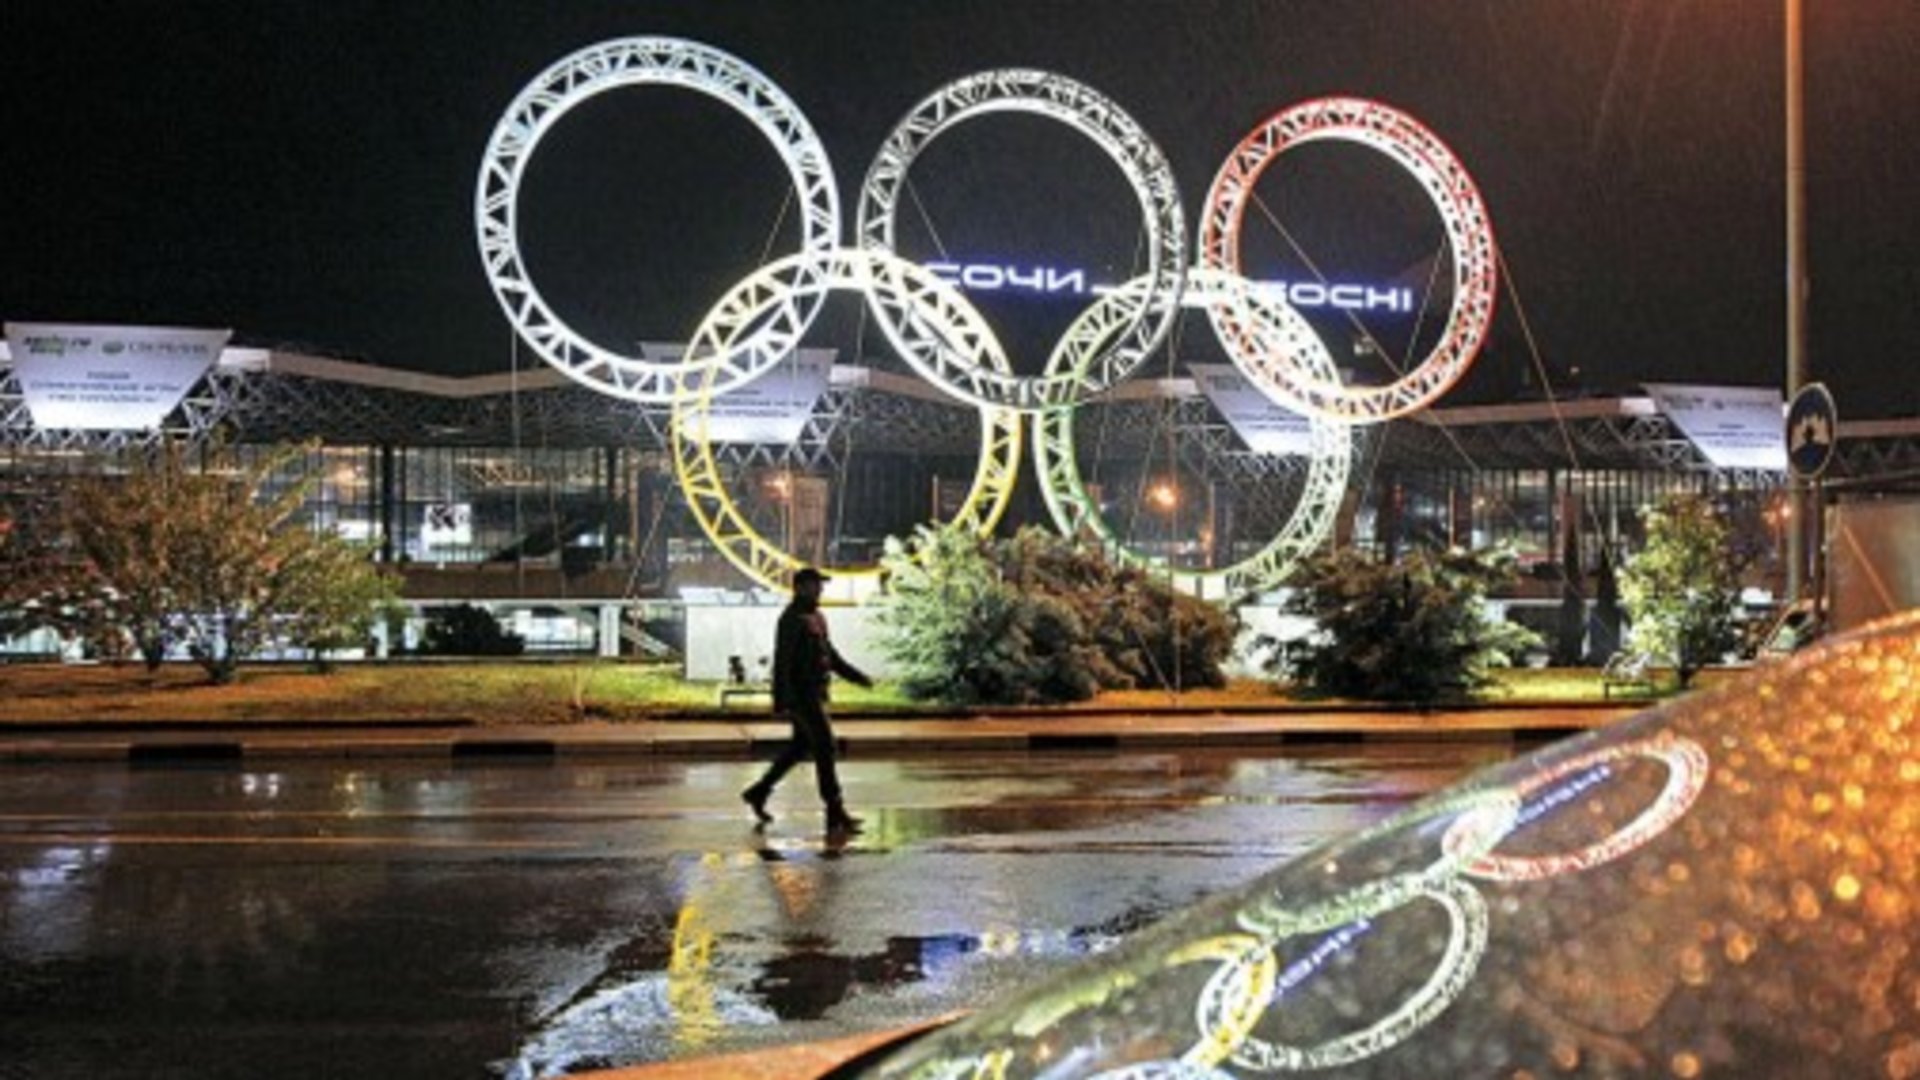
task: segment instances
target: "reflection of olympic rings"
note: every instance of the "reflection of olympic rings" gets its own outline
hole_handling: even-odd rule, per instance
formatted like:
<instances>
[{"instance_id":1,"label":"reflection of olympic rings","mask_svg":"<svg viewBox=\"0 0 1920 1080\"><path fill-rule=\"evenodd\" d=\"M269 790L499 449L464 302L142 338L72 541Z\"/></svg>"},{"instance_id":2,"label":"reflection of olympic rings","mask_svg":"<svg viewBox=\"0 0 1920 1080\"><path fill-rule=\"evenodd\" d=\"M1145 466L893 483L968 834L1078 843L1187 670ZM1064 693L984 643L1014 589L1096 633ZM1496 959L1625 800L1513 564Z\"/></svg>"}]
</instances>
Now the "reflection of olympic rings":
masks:
<instances>
[{"instance_id":1,"label":"reflection of olympic rings","mask_svg":"<svg viewBox=\"0 0 1920 1080\"><path fill-rule=\"evenodd\" d=\"M1162 1060L1133 1064L1095 1074L1090 1080L1233 1080L1232 1075L1211 1066L1197 1065L1175 1060Z\"/></svg>"},{"instance_id":2,"label":"reflection of olympic rings","mask_svg":"<svg viewBox=\"0 0 1920 1080\"><path fill-rule=\"evenodd\" d=\"M1193 942L1170 953L1164 966L1170 968L1201 960L1215 960L1221 965L1207 982L1217 1004L1214 1024L1201 1025L1202 1039L1178 1059L1186 1064L1213 1065L1225 1059L1248 1037L1272 993L1277 975L1277 960L1270 944L1252 935L1228 934Z\"/></svg>"},{"instance_id":3,"label":"reflection of olympic rings","mask_svg":"<svg viewBox=\"0 0 1920 1080\"><path fill-rule=\"evenodd\" d=\"M1298 104L1271 117L1236 147L1212 183L1202 216L1199 247L1202 266L1240 274L1240 227L1256 181L1277 156L1296 145L1323 140L1352 141L1380 150L1419 180L1438 211L1451 245L1454 270L1451 312L1440 342L1418 367L1387 386L1353 389L1296 365L1299 342L1276 350L1258 333L1244 293L1231 293L1209 311L1220 341L1251 376L1281 402L1308 415L1328 415L1352 421L1377 421L1399 416L1432 403L1463 375L1483 344L1494 306L1497 257L1485 208L1468 173L1439 138L1402 112L1370 100L1331 98Z\"/></svg>"},{"instance_id":4,"label":"reflection of olympic rings","mask_svg":"<svg viewBox=\"0 0 1920 1080\"><path fill-rule=\"evenodd\" d=\"M993 370L1006 371L1007 361L977 312L956 290L921 267L883 252L840 249L823 256L794 255L765 266L726 294L702 322L688 348L691 355L717 357L721 362L681 367L675 384L673 421L670 427L676 472L695 515L721 552L750 578L768 585L781 584L801 562L764 539L748 522L728 496L708 436L710 409L716 385L726 383L729 359L741 352L740 341L764 323L769 311L801 302L813 303L835 288L861 292L875 305L906 315L900 348L910 356L948 349L963 341L975 362ZM982 450L974 481L953 524L984 534L992 531L1011 495L1021 450L1020 414L1009 409L981 408ZM834 577L873 577L877 569L836 570Z\"/></svg>"},{"instance_id":5,"label":"reflection of olympic rings","mask_svg":"<svg viewBox=\"0 0 1920 1080\"><path fill-rule=\"evenodd\" d=\"M1456 849L1443 846L1440 857L1425 869L1392 875L1359 885L1327 898L1301 906L1280 895L1261 897L1240 913L1237 921L1242 928L1274 940L1327 931L1386 913L1432 890L1440 882L1459 875L1472 860L1491 850L1517 824L1520 807L1518 796L1508 788L1493 788L1465 793L1421 808L1423 818L1442 818L1453 815L1448 834L1458 831L1464 840ZM1397 828L1408 827L1408 820L1399 817L1387 823Z\"/></svg>"},{"instance_id":6,"label":"reflection of olympic rings","mask_svg":"<svg viewBox=\"0 0 1920 1080\"><path fill-rule=\"evenodd\" d=\"M1014 1055L1008 1050L1000 1049L974 1057L930 1062L914 1071L910 1080L1006 1080L1006 1070Z\"/></svg>"},{"instance_id":7,"label":"reflection of olympic rings","mask_svg":"<svg viewBox=\"0 0 1920 1080\"><path fill-rule=\"evenodd\" d=\"M1258 552L1234 565L1211 571L1172 571L1174 586L1203 599L1223 599L1281 583L1300 557L1322 543L1330 533L1346 484L1351 456L1351 433L1344 425L1310 414L1311 457L1307 477L1292 513L1275 537ZM1088 533L1123 561L1158 568L1163 561L1137 553L1122 544L1087 493L1078 466L1074 440L1074 409L1044 411L1035 418L1034 461L1045 501L1057 528L1067 537ZM1063 335L1048 365L1048 377L1076 381L1102 352L1123 321L1111 318L1109 308L1123 308L1136 293L1152 288L1148 279L1130 281L1084 311ZM1318 376L1338 378L1330 354L1296 310L1270 295L1253 297L1252 306L1270 337L1304 335L1304 360ZM1247 290L1246 279L1197 269L1190 276L1187 303L1200 304L1219 290Z\"/></svg>"},{"instance_id":8,"label":"reflection of olympic rings","mask_svg":"<svg viewBox=\"0 0 1920 1080\"><path fill-rule=\"evenodd\" d=\"M799 197L802 251L824 254L839 242L838 192L825 148L799 109L776 84L745 62L710 46L675 38L639 37L613 40L584 48L556 62L524 89L497 124L486 151L474 201L481 253L495 296L521 336L544 360L586 386L615 396L650 403L669 403L677 370L688 365L718 361L689 353L687 360L664 364L617 353L583 338L550 309L528 273L518 248L518 193L525 169L541 139L566 112L599 93L631 85L668 85L691 89L719 100L751 120L781 156ZM736 347L760 355L759 366L729 365L730 377L713 389L723 391L750 378L783 355L813 318L823 297L788 313L790 322L744 338Z\"/></svg>"},{"instance_id":9,"label":"reflection of olympic rings","mask_svg":"<svg viewBox=\"0 0 1920 1080\"><path fill-rule=\"evenodd\" d=\"M1298 1048L1249 1035L1233 1053L1232 1063L1262 1072L1329 1068L1370 1057L1396 1045L1428 1024L1455 1000L1471 980L1488 942L1489 926L1486 902L1479 892L1457 878L1424 885L1416 895L1439 904L1449 916L1450 933L1445 949L1429 979L1409 998L1367 1027L1310 1047ZM1196 1012L1203 1032L1212 1030L1216 1023L1209 1009L1210 999L1204 990Z\"/></svg>"},{"instance_id":10,"label":"reflection of olympic rings","mask_svg":"<svg viewBox=\"0 0 1920 1080\"><path fill-rule=\"evenodd\" d=\"M1118 995L1149 992L1151 975L1206 958L1220 963L1193 1000L1200 1040L1177 1059L1124 1063L1097 1075L1112 1078L1213 1078L1220 1063L1262 1073L1332 1068L1373 1057L1412 1037L1441 1015L1473 980L1491 936L1489 904L1470 878L1518 883L1596 867L1651 840L1686 814L1704 788L1710 765L1705 749L1691 739L1666 732L1651 738L1577 754L1521 779L1452 796L1369 829L1323 867L1330 873L1356 858L1369 839L1439 836L1439 855L1426 869L1394 873L1341 891L1330 898L1304 901L1265 891L1234 913L1239 933L1214 933L1189 944L1163 946L1156 969L1133 963L1098 982L1067 985L1000 1032L1047 1048L1050 1059L1063 1051L1045 1037L1082 1010L1106 1006ZM1451 932L1431 976L1405 1000L1371 1024L1312 1046L1291 1046L1256 1035L1261 1017L1288 1004L1292 990L1320 971L1328 959L1374 929L1373 921L1421 899L1438 904L1447 913ZM1658 759L1669 768L1669 779L1654 803L1614 835L1574 855L1526 859L1495 856L1494 851L1525 824L1568 804L1614 775L1611 765L1634 758ZM979 1064L992 1059L1001 1070L1023 1059L1021 1049L1003 1044L988 1051L952 1049L929 1060L906 1064L912 1077L982 1076L950 1070L956 1063ZM1336 931L1282 972L1273 947L1281 941L1327 931ZM990 1027L981 1036L998 1041Z\"/></svg>"},{"instance_id":11,"label":"reflection of olympic rings","mask_svg":"<svg viewBox=\"0 0 1920 1080\"><path fill-rule=\"evenodd\" d=\"M1473 877L1496 881L1530 881L1586 870L1616 859L1658 835L1684 815L1703 790L1709 767L1707 753L1694 741L1679 738L1663 737L1597 749L1562 761L1516 785L1515 791L1523 798L1563 777L1600 765L1607 765L1637 757L1661 761L1669 772L1662 791L1644 811L1625 826L1580 851L1533 857L1505 856L1484 847L1470 857L1463 872ZM1472 835L1474 826L1462 819L1443 837L1443 846L1450 854L1482 842Z\"/></svg>"},{"instance_id":12,"label":"reflection of olympic rings","mask_svg":"<svg viewBox=\"0 0 1920 1080\"><path fill-rule=\"evenodd\" d=\"M919 371L942 389L976 405L1027 408L1070 406L1117 383L1166 338L1179 307L1185 263L1184 221L1173 173L1157 145L1132 118L1105 96L1065 76L1041 71L1010 69L978 73L950 83L916 105L887 138L866 177L857 221L862 248L895 251L895 210L911 164L925 146L945 130L972 117L995 112L1021 112L1060 120L1089 137L1121 170L1139 202L1145 221L1146 286L1105 307L1112 327L1102 338L1102 348L1069 372L1052 368L1039 380L983 370L959 357L937 356ZM893 312L875 307L880 325L898 348L904 329Z\"/></svg>"}]
</instances>

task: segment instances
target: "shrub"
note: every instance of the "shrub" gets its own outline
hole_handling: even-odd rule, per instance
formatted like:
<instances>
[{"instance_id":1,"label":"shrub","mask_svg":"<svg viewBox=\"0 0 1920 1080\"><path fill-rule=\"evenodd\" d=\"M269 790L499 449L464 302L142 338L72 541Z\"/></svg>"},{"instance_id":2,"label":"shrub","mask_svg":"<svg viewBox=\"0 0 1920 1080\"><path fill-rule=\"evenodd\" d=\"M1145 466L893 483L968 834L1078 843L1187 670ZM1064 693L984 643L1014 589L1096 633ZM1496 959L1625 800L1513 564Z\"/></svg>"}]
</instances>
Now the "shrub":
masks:
<instances>
[{"instance_id":1,"label":"shrub","mask_svg":"<svg viewBox=\"0 0 1920 1080\"><path fill-rule=\"evenodd\" d=\"M1275 661L1288 676L1315 694L1388 701L1429 702L1488 684L1487 669L1508 664L1522 650L1539 644L1537 633L1489 616L1485 601L1493 587L1513 577L1514 560L1509 552L1497 549L1470 553L1417 551L1391 564L1348 549L1309 558L1296 572L1287 611L1314 619L1318 631Z\"/></svg>"},{"instance_id":2,"label":"shrub","mask_svg":"<svg viewBox=\"0 0 1920 1080\"><path fill-rule=\"evenodd\" d=\"M1629 639L1634 649L1673 663L1680 687L1686 687L1702 666L1715 662L1738 645L1740 638L1735 609L1743 558L1732 548L1728 524L1707 499L1695 495L1668 498L1645 513L1646 541L1641 550L1627 561L1620 575L1620 593L1630 620Z\"/></svg>"},{"instance_id":3,"label":"shrub","mask_svg":"<svg viewBox=\"0 0 1920 1080\"><path fill-rule=\"evenodd\" d=\"M450 607L434 609L428 616L419 651L427 655L456 656L515 656L524 652L525 642L520 635L504 630L499 621L490 611L465 603Z\"/></svg>"},{"instance_id":4,"label":"shrub","mask_svg":"<svg viewBox=\"0 0 1920 1080\"><path fill-rule=\"evenodd\" d=\"M910 542L890 541L883 564L889 572L889 599L880 616L903 690L911 697L969 703L1038 703L1083 700L1105 689L1223 685L1222 667L1238 629L1232 617L1209 604L1174 593L1166 583L1139 570L1113 566L1101 555L1038 529L1025 529L1007 541L987 541L960 530L921 528Z\"/></svg>"}]
</instances>

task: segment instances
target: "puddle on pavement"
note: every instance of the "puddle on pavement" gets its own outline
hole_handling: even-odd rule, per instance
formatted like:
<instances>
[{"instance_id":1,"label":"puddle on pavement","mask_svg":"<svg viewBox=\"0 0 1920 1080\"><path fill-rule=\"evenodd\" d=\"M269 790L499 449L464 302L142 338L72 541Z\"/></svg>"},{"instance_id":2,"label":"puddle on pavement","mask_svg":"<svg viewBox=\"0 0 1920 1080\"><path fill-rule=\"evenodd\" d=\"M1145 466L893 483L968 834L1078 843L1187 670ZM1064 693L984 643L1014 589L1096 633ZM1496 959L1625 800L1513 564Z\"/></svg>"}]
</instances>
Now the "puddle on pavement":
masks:
<instances>
[{"instance_id":1,"label":"puddle on pavement","mask_svg":"<svg viewBox=\"0 0 1920 1080\"><path fill-rule=\"evenodd\" d=\"M1096 925L1059 929L1015 929L886 938L881 949L846 953L830 938L809 933L754 940L750 951L742 941L635 940L614 951L592 986L541 1023L514 1060L495 1064L495 1072L511 1080L525 1080L553 1073L675 1057L743 1029L827 1019L832 1011L863 994L883 994L916 984L960 976L967 967L1000 959L1044 957L1066 961L1104 951L1166 913L1155 910L1132 910ZM741 964L722 955L731 945L761 955L756 961ZM824 850L809 857L831 858Z\"/></svg>"}]
</instances>

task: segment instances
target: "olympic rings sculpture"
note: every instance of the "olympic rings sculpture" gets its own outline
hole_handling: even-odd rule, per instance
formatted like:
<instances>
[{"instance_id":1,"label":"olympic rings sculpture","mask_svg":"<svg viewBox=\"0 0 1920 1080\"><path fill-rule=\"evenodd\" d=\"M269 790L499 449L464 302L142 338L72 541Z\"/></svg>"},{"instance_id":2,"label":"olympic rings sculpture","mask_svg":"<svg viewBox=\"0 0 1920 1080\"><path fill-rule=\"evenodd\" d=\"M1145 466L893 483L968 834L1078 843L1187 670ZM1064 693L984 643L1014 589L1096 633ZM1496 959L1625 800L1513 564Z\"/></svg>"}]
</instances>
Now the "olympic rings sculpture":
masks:
<instances>
[{"instance_id":1,"label":"olympic rings sculpture","mask_svg":"<svg viewBox=\"0 0 1920 1080\"><path fill-rule=\"evenodd\" d=\"M1070 984L978 1035L995 1046L941 1054L937 1039L917 1061L913 1052L882 1074L921 1080L1038 1074L1062 1054L1061 1044L1050 1036L1079 1014L1140 991L1198 961L1218 964L1193 997L1196 1041L1173 1057L1126 1063L1095 1075L1118 1078L1212 1078L1239 1075L1229 1068L1263 1075L1326 1069L1365 1060L1404 1042L1441 1015L1473 980L1491 937L1489 905L1473 881L1525 884L1592 869L1649 843L1684 817L1704 790L1711 764L1703 746L1687 736L1663 732L1633 741L1574 754L1513 783L1463 792L1362 832L1346 849L1353 853L1381 836L1427 837L1441 825L1438 856L1427 866L1345 886L1328 881L1329 895L1306 898L1263 891L1233 910L1233 929L1166 946L1107 971L1100 982ZM1286 1010L1290 992L1309 981L1327 958L1352 946L1377 921L1417 902L1433 903L1446 915L1450 931L1430 974L1412 993L1372 1022L1313 1046L1292 1046L1259 1035L1261 1022ZM1668 775L1649 805L1630 821L1582 851L1523 859L1497 855L1498 848L1542 816L1617 776L1616 767L1637 760L1660 763ZM1275 948L1287 939L1332 932L1332 937L1282 971ZM1333 858L1323 868L1337 879L1345 859ZM1118 1003L1111 1011L1125 1020L1130 1010Z\"/></svg>"},{"instance_id":2,"label":"olympic rings sculpture","mask_svg":"<svg viewBox=\"0 0 1920 1080\"><path fill-rule=\"evenodd\" d=\"M474 201L480 253L496 298L521 337L542 359L591 389L629 400L672 406L676 475L703 528L728 559L760 585L780 589L799 561L752 530L721 484L705 422L716 397L756 380L796 348L832 290L858 291L902 359L946 394L981 411L983 439L979 467L958 523L990 534L1007 503L1020 452L1022 415L1034 416L1036 466L1055 525L1070 535L1087 529L1116 547L1124 560L1159 567L1161 561L1120 548L1079 481L1072 441L1071 411L1130 375L1167 337L1182 307L1202 306L1233 363L1275 403L1307 415L1313 426L1310 470L1294 514L1260 553L1222 571L1170 573L1174 587L1213 599L1278 585L1298 558L1329 536L1348 473L1351 425L1384 420L1430 404L1464 374L1484 341L1493 306L1496 258L1486 212L1468 174L1440 140L1406 115L1374 101L1333 97L1283 110L1241 141L1213 181L1200 222L1198 266L1189 268L1178 188L1164 155L1140 125L1107 97L1065 76L1027 69L990 70L955 80L917 103L886 138L863 181L854 248L841 246L838 192L826 149L800 110L771 79L736 57L707 45L669 37L634 37L588 46L554 63L524 88L498 122L485 154ZM555 314L531 278L518 247L520 183L538 143L565 113L599 93L637 85L670 85L710 96L748 118L778 152L800 202L800 251L754 271L703 316L688 350L672 363L625 355L588 340ZM1015 111L1060 121L1094 142L1121 171L1142 210L1146 270L1138 279L1099 298L1074 320L1039 377L1017 377L987 322L960 293L895 252L897 203L915 158L934 138L970 118ZM1380 150L1419 180L1440 214L1454 254L1453 303L1442 341L1419 367L1387 387L1345 388L1313 328L1276 296L1249 286L1239 271L1239 229L1256 180L1283 151L1306 141L1349 140ZM835 568L836 576L870 585L878 580L873 568Z\"/></svg>"}]
</instances>

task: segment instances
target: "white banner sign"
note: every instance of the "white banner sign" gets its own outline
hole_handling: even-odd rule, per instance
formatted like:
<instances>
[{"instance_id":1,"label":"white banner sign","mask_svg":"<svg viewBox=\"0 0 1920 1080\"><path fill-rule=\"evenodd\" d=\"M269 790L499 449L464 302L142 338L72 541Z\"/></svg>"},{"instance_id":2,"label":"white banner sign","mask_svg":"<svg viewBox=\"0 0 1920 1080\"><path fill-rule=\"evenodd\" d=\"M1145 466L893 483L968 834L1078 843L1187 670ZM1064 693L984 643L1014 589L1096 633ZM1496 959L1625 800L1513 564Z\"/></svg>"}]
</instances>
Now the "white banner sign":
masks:
<instances>
[{"instance_id":1,"label":"white banner sign","mask_svg":"<svg viewBox=\"0 0 1920 1080\"><path fill-rule=\"evenodd\" d=\"M1778 388L1644 384L1657 409L1669 418L1714 467L1784 471L1788 465L1783 426L1784 397Z\"/></svg>"},{"instance_id":2,"label":"white banner sign","mask_svg":"<svg viewBox=\"0 0 1920 1080\"><path fill-rule=\"evenodd\" d=\"M141 430L157 428L217 359L231 332L224 330L20 323L7 323L5 329L14 371L34 426L43 429L88 430Z\"/></svg>"},{"instance_id":3,"label":"white banner sign","mask_svg":"<svg viewBox=\"0 0 1920 1080\"><path fill-rule=\"evenodd\" d=\"M1231 364L1188 364L1203 393L1253 452L1274 455L1306 455L1312 452L1310 424L1306 417L1286 409L1273 401Z\"/></svg>"},{"instance_id":4,"label":"white banner sign","mask_svg":"<svg viewBox=\"0 0 1920 1080\"><path fill-rule=\"evenodd\" d=\"M791 445L799 439L807 421L826 390L837 349L802 347L750 382L714 397L709 415L708 438L710 442ZM685 345L644 343L641 350L648 360L674 363L684 355Z\"/></svg>"}]
</instances>

